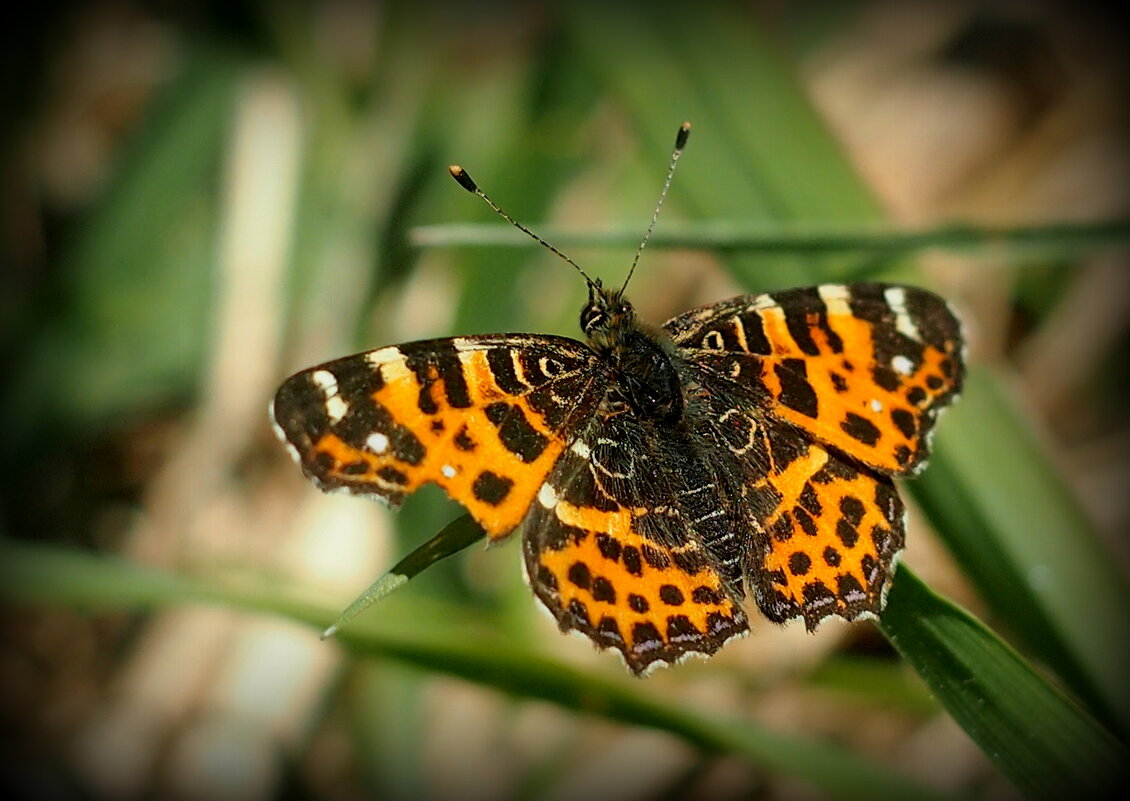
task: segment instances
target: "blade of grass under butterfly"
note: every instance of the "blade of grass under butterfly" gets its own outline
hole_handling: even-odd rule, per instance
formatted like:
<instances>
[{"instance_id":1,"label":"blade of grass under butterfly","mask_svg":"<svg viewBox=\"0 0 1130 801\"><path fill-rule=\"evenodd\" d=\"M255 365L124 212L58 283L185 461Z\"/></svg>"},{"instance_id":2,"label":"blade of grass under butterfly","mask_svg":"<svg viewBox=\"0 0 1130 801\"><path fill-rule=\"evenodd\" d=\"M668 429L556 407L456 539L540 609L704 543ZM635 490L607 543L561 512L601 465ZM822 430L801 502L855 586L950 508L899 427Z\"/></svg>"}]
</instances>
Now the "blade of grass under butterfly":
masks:
<instances>
[{"instance_id":1,"label":"blade of grass under butterfly","mask_svg":"<svg viewBox=\"0 0 1130 801\"><path fill-rule=\"evenodd\" d=\"M446 526L436 535L412 551L372 584L346 608L322 634L322 640L331 637L353 618L377 602L407 584L410 579L437 562L460 551L483 538L486 534L469 516L463 515Z\"/></svg>"},{"instance_id":2,"label":"blade of grass under butterfly","mask_svg":"<svg viewBox=\"0 0 1130 801\"><path fill-rule=\"evenodd\" d=\"M1029 650L1048 664L1104 721L1130 732L1130 620L1124 612L1130 605L1126 584L1099 544L1085 516L1048 461L1047 455L998 377L976 367L971 371L961 400L942 422L928 471L907 485L1007 630L1023 639Z\"/></svg>"},{"instance_id":3,"label":"blade of grass under butterfly","mask_svg":"<svg viewBox=\"0 0 1130 801\"><path fill-rule=\"evenodd\" d=\"M479 631L451 604L420 601L401 593L386 603L401 605L396 614L364 616L339 634L338 640L357 654L395 659L433 671L437 670L520 697L539 699L611 720L666 731L714 755L731 753L763 768L802 780L824 791L829 797L859 801L908 798L942 801L951 797L904 776L872 764L836 746L796 736L771 732L749 721L677 705L648 692L640 681L579 670L515 645L490 631ZM295 602L267 587L216 587L147 569L121 560L55 547L0 540L0 590L7 598L93 608L143 608L175 603L210 602L257 611L271 611L316 625L328 615L326 609Z\"/></svg>"},{"instance_id":4,"label":"blade of grass under butterfly","mask_svg":"<svg viewBox=\"0 0 1130 801\"><path fill-rule=\"evenodd\" d=\"M1039 674L996 635L969 614L930 591L906 566L899 566L879 626L962 727L1028 799L1108 798L1128 777L1130 752L1093 718Z\"/></svg>"}]
</instances>

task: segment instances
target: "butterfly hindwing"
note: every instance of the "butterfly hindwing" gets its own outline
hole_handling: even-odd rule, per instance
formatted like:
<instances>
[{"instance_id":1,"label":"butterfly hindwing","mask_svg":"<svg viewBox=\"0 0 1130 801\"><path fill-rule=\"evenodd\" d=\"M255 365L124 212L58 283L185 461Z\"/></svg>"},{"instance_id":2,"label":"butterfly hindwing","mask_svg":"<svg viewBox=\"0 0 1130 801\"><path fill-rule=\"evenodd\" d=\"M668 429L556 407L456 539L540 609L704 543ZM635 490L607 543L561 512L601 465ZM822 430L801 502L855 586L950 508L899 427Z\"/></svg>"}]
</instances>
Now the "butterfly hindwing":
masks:
<instances>
[{"instance_id":1,"label":"butterfly hindwing","mask_svg":"<svg viewBox=\"0 0 1130 801\"><path fill-rule=\"evenodd\" d=\"M755 484L749 497L756 503L764 531L764 547L750 552L746 574L759 606L768 619L778 622L801 616L810 630L831 614L851 620L861 615L880 613L893 571L893 559L904 543L904 508L890 478L844 458L815 441L799 439L778 422L767 418L764 425L772 465L766 476Z\"/></svg>"},{"instance_id":2,"label":"butterfly hindwing","mask_svg":"<svg viewBox=\"0 0 1130 801\"><path fill-rule=\"evenodd\" d=\"M602 375L594 369L594 354L578 342L557 336L501 335L425 341L385 348L335 360L294 375L280 387L271 414L307 476L325 491L341 490L375 497L395 507L425 482L440 484L493 537L503 536L516 528L561 452L570 430L591 416L601 396Z\"/></svg>"},{"instance_id":3,"label":"butterfly hindwing","mask_svg":"<svg viewBox=\"0 0 1130 801\"><path fill-rule=\"evenodd\" d=\"M830 446L886 474L907 475L922 467L928 452L928 437L938 412L960 391L963 372L960 326L943 300L919 288L875 283L811 287L733 299L683 313L664 325L686 359L755 393L771 413Z\"/></svg>"},{"instance_id":4,"label":"butterfly hindwing","mask_svg":"<svg viewBox=\"0 0 1130 801\"><path fill-rule=\"evenodd\" d=\"M800 616L811 630L826 616L836 615L848 619L879 613L890 581L892 559L903 543L903 508L890 479L821 445L769 413L752 392L737 387L692 363L685 364L690 382L702 388L686 415L695 429L694 439L712 444L712 458L724 465L724 473L738 478L740 496L728 502L746 545L742 566L746 583L765 616L778 623Z\"/></svg>"},{"instance_id":5,"label":"butterfly hindwing","mask_svg":"<svg viewBox=\"0 0 1130 801\"><path fill-rule=\"evenodd\" d=\"M728 640L749 631L742 605L741 571L746 539L725 510L714 471L688 449L658 435L656 428L627 414L609 417L592 426L568 449L544 484L523 527L526 571L532 588L564 630L577 629L602 647L618 648L632 672L641 674L657 663L674 663L690 653L712 654Z\"/></svg>"}]
</instances>

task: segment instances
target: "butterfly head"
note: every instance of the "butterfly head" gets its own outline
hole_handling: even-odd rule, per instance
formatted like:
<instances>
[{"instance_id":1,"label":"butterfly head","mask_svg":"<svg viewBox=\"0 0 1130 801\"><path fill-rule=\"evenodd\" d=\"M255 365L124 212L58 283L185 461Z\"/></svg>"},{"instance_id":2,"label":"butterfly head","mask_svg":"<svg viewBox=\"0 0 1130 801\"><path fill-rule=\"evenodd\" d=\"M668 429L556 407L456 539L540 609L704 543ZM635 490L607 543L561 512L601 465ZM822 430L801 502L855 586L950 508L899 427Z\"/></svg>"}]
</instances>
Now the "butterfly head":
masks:
<instances>
[{"instance_id":1,"label":"butterfly head","mask_svg":"<svg viewBox=\"0 0 1130 801\"><path fill-rule=\"evenodd\" d=\"M580 327L590 341L597 341L606 339L611 331L630 327L635 318L635 312L630 303L624 298L622 290L613 290L603 287L599 279L589 283L589 298L580 313Z\"/></svg>"}]
</instances>

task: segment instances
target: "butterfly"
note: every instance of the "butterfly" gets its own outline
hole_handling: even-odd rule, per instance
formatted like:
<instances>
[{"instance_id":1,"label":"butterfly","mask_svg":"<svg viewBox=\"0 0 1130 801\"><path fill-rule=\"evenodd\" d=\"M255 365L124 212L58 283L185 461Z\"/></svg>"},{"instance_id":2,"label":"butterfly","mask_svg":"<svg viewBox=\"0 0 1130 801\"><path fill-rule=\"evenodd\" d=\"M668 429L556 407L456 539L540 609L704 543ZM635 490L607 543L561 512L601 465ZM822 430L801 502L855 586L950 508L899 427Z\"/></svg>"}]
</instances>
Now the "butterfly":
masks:
<instances>
[{"instance_id":1,"label":"butterfly","mask_svg":"<svg viewBox=\"0 0 1130 801\"><path fill-rule=\"evenodd\" d=\"M527 583L563 630L579 630L601 648L616 649L635 675L694 654L709 655L750 628L743 603L748 592L769 621L803 619L809 631L829 615L852 619L880 614L905 533L905 510L892 478L912 475L924 467L935 419L960 391L964 373L960 324L943 299L921 288L885 283L832 284L737 297L689 310L654 328L640 319L621 288L608 289L578 268L590 289L579 318L584 341L542 334L502 334L436 339L380 348L313 366L287 379L276 393L271 413L277 429L306 476L321 489L372 497L394 507L428 481L440 485L496 541L520 531ZM482 194L465 172L454 166L451 173L470 191ZM687 139L684 125L677 141L671 170Z\"/></svg>"}]
</instances>

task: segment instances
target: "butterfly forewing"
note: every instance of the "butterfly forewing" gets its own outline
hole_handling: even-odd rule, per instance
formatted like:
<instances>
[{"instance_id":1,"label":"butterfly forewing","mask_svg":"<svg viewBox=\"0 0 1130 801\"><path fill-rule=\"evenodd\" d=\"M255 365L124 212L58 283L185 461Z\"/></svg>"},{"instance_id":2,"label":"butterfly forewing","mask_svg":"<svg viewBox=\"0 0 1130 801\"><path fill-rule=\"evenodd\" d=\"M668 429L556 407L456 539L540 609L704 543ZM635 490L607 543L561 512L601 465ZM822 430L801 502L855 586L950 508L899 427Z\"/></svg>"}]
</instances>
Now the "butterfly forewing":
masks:
<instances>
[{"instance_id":1,"label":"butterfly forewing","mask_svg":"<svg viewBox=\"0 0 1130 801\"><path fill-rule=\"evenodd\" d=\"M820 441L883 472L898 475L911 474L923 465L928 454L928 438L938 412L960 391L963 373L960 325L943 300L923 289L889 284L822 285L734 299L683 313L664 325L690 362L724 377L759 398L775 416L810 433Z\"/></svg>"},{"instance_id":2,"label":"butterfly forewing","mask_svg":"<svg viewBox=\"0 0 1130 801\"><path fill-rule=\"evenodd\" d=\"M332 361L291 376L278 391L272 408L275 422L306 474L324 491L341 490L374 497L395 506L426 482L438 483L493 536L504 536L518 525L565 445L564 433L592 415L600 399L604 380L591 351L576 341L552 336L502 335L426 341L385 348Z\"/></svg>"}]
</instances>

